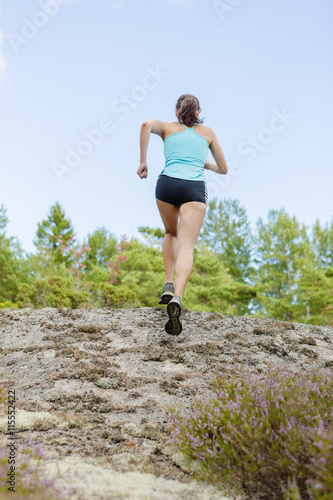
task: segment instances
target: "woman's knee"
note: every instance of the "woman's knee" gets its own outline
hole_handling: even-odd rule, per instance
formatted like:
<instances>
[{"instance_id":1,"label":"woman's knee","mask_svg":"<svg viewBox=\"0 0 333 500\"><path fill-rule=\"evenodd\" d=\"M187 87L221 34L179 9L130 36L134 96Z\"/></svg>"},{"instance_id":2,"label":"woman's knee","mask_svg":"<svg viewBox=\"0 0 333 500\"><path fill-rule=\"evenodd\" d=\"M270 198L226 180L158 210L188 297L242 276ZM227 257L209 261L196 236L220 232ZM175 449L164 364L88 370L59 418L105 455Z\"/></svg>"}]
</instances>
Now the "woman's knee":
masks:
<instances>
[{"instance_id":1,"label":"woman's knee","mask_svg":"<svg viewBox=\"0 0 333 500\"><path fill-rule=\"evenodd\" d=\"M189 240L183 239L179 239L178 242L178 253L183 252L183 253L187 253L190 258L191 253L193 256L194 249L196 242L196 241Z\"/></svg>"},{"instance_id":2,"label":"woman's knee","mask_svg":"<svg viewBox=\"0 0 333 500\"><path fill-rule=\"evenodd\" d=\"M178 230L179 229L175 230L166 229L165 231L165 235L172 236L178 238Z\"/></svg>"}]
</instances>

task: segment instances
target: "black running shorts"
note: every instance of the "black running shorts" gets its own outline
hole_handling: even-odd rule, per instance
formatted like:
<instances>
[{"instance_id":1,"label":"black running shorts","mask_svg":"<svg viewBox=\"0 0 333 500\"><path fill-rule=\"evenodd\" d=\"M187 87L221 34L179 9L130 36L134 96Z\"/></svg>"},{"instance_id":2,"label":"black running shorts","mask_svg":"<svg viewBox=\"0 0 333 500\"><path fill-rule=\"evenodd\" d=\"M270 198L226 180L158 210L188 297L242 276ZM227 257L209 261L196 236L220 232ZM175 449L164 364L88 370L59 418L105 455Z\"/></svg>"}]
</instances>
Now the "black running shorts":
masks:
<instances>
[{"instance_id":1,"label":"black running shorts","mask_svg":"<svg viewBox=\"0 0 333 500\"><path fill-rule=\"evenodd\" d=\"M159 200L169 203L179 208L184 203L192 201L197 201L205 203L207 206L208 200L207 187L205 181L198 181L181 179L165 175L160 175L157 180L155 191L155 197Z\"/></svg>"}]
</instances>

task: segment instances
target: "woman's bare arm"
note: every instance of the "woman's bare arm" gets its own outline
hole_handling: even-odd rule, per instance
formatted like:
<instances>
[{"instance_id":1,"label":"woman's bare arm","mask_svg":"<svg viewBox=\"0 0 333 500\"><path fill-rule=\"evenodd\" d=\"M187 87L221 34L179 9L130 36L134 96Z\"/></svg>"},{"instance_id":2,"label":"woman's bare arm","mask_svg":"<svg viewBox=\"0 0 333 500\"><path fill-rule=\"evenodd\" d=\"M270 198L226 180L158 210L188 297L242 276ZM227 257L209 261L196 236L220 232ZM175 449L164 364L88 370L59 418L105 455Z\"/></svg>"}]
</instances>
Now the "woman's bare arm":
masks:
<instances>
[{"instance_id":1,"label":"woman's bare arm","mask_svg":"<svg viewBox=\"0 0 333 500\"><path fill-rule=\"evenodd\" d=\"M141 127L140 140L140 161L146 161L146 157L150 135L152 133L159 135L163 139L164 136L165 126L164 122L156 119L152 119L144 122Z\"/></svg>"},{"instance_id":2,"label":"woman's bare arm","mask_svg":"<svg viewBox=\"0 0 333 500\"><path fill-rule=\"evenodd\" d=\"M228 167L221 147L213 130L210 128L211 133L212 137L212 140L209 146L211 152L217 164L209 163L211 162L206 162L205 168L213 171L220 174L227 174L228 170Z\"/></svg>"},{"instance_id":3,"label":"woman's bare arm","mask_svg":"<svg viewBox=\"0 0 333 500\"><path fill-rule=\"evenodd\" d=\"M152 120L148 120L143 123L142 126L150 126L151 132L158 135L163 139L165 134L165 122L155 119L150 119Z\"/></svg>"},{"instance_id":4,"label":"woman's bare arm","mask_svg":"<svg viewBox=\"0 0 333 500\"><path fill-rule=\"evenodd\" d=\"M148 142L149 144L150 134L153 133L159 135L163 140L165 132L165 124L161 121L156 119L152 119L144 122L141 127L140 136L140 164L139 168L137 172L141 178L147 178L148 173L147 158Z\"/></svg>"}]
</instances>

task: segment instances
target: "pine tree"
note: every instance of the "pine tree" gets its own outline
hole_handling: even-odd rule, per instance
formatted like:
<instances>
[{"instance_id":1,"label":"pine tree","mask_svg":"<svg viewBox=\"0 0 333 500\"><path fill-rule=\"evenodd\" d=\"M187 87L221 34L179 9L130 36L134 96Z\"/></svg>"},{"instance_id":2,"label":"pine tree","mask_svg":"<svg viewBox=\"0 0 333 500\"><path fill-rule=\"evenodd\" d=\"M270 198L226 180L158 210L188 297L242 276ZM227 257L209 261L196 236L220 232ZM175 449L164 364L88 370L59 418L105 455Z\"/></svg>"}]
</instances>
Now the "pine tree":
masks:
<instances>
[{"instance_id":1,"label":"pine tree","mask_svg":"<svg viewBox=\"0 0 333 500\"><path fill-rule=\"evenodd\" d=\"M28 282L29 278L29 270L28 263L26 259L26 255L16 237L6 237L6 230L9 220L7 216L7 211L2 204L0 208L0 303L7 302L14 302L21 282Z\"/></svg>"},{"instance_id":2,"label":"pine tree","mask_svg":"<svg viewBox=\"0 0 333 500\"><path fill-rule=\"evenodd\" d=\"M298 222L295 217L291 217L282 209L280 210L270 210L268 214L268 222L264 223L261 217L257 220L257 257L254 262L258 264L256 285L258 290L257 295L261 311L269 316L282 320L294 320L294 315L297 309L297 284L302 268L306 263L313 262L314 256L307 233L305 225Z\"/></svg>"},{"instance_id":3,"label":"pine tree","mask_svg":"<svg viewBox=\"0 0 333 500\"><path fill-rule=\"evenodd\" d=\"M325 309L333 306L333 267L315 267L314 262L308 262L302 267L299 279L297 283L297 307L295 313L295 320L301 322L312 324L321 324L325 325L332 321L332 313L328 313L322 316Z\"/></svg>"},{"instance_id":4,"label":"pine tree","mask_svg":"<svg viewBox=\"0 0 333 500\"><path fill-rule=\"evenodd\" d=\"M91 249L85 258L84 263L86 267L86 272L90 272L96 266L103 268L107 271L107 263L116 253L117 237L104 227L101 227L88 234L87 238L86 243Z\"/></svg>"},{"instance_id":5,"label":"pine tree","mask_svg":"<svg viewBox=\"0 0 333 500\"><path fill-rule=\"evenodd\" d=\"M3 203L0 207L0 231L2 234L4 233L9 222L9 220L7 216L7 211L4 206Z\"/></svg>"},{"instance_id":6,"label":"pine tree","mask_svg":"<svg viewBox=\"0 0 333 500\"><path fill-rule=\"evenodd\" d=\"M241 207L238 200L226 199L218 203L216 198L210 201L202 229L199 235L198 242L204 242L212 252L218 255L224 266L235 281L244 283L251 282L254 272L251 263L253 244L250 225L245 208Z\"/></svg>"},{"instance_id":7,"label":"pine tree","mask_svg":"<svg viewBox=\"0 0 333 500\"><path fill-rule=\"evenodd\" d=\"M333 219L332 217L330 224L326 223L324 227L321 227L319 220L316 221L312 229L312 245L314 249L318 265L322 267L328 266L333 267Z\"/></svg>"},{"instance_id":8,"label":"pine tree","mask_svg":"<svg viewBox=\"0 0 333 500\"><path fill-rule=\"evenodd\" d=\"M138 232L142 234L144 236L146 244L155 248L159 248L161 250L162 248L163 240L165 233L161 228L151 228L148 226L141 226L139 227L138 228Z\"/></svg>"},{"instance_id":9,"label":"pine tree","mask_svg":"<svg viewBox=\"0 0 333 500\"><path fill-rule=\"evenodd\" d=\"M40 223L39 222L34 243L38 250L42 253L46 251L50 256L51 260L54 260L55 264L58 265L65 262L66 267L70 265L70 256L62 256L60 252L61 247L58 241L59 236L62 236L62 240L65 242L74 237L74 229L70 219L66 216L65 212L59 203L57 202L52 206L50 207L50 211L48 217Z\"/></svg>"}]
</instances>

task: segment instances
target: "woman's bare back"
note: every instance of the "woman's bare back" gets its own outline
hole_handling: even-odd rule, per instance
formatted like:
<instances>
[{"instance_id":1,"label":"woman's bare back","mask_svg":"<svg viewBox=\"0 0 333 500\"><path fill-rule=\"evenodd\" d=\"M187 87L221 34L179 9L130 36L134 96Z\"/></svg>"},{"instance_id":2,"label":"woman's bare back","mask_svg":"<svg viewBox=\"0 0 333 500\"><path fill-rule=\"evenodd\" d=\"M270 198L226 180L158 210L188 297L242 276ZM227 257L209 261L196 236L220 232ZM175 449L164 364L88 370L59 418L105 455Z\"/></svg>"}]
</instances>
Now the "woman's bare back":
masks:
<instances>
[{"instance_id":1,"label":"woman's bare back","mask_svg":"<svg viewBox=\"0 0 333 500\"><path fill-rule=\"evenodd\" d=\"M178 122L174 121L176 122L164 122L164 134L163 141L164 141L166 137L175 133L185 132L184 131L184 126ZM194 129L195 133L196 133L206 139L209 145L212 143L213 137L212 129L209 127L205 126L201 124L197 124ZM190 128L192 127L187 127Z\"/></svg>"}]
</instances>

